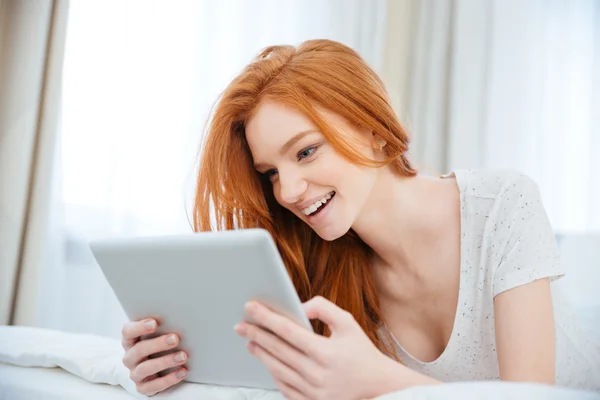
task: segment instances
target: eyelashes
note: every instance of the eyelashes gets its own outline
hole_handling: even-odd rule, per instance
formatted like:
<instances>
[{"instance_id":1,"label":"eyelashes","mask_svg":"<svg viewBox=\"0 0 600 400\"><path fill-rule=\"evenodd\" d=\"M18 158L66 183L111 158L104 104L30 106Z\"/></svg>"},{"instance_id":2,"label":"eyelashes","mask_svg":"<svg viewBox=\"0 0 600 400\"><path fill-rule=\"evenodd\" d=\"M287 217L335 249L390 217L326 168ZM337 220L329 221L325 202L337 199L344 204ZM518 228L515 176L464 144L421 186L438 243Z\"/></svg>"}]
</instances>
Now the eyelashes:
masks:
<instances>
[{"instance_id":1,"label":"eyelashes","mask_svg":"<svg viewBox=\"0 0 600 400\"><path fill-rule=\"evenodd\" d=\"M309 157L314 154L315 151L317 150L318 146L310 146L300 151L297 155L298 162L299 160L305 159Z\"/></svg>"},{"instance_id":2,"label":"eyelashes","mask_svg":"<svg viewBox=\"0 0 600 400\"><path fill-rule=\"evenodd\" d=\"M314 156L320 145L312 145L305 148L300 151L296 154L296 157L299 162L305 160L307 160ZM277 169L270 169L260 174L262 177L273 181L277 174Z\"/></svg>"},{"instance_id":3,"label":"eyelashes","mask_svg":"<svg viewBox=\"0 0 600 400\"><path fill-rule=\"evenodd\" d=\"M260 173L261 177L271 180L272 178L277 172L275 169L270 169L270 170L263 172L265 173Z\"/></svg>"}]
</instances>

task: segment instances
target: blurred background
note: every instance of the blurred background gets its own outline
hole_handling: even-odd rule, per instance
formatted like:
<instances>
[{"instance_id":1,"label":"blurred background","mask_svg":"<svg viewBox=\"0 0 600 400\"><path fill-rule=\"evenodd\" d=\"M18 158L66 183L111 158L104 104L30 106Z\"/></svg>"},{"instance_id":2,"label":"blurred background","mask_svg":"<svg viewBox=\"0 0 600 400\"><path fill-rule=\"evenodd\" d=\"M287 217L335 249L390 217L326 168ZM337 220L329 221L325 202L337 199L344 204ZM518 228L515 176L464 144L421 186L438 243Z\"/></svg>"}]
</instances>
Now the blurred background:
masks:
<instances>
[{"instance_id":1,"label":"blurred background","mask_svg":"<svg viewBox=\"0 0 600 400\"><path fill-rule=\"evenodd\" d=\"M327 38L340 41L357 50L383 78L397 114L412 135L411 159L425 173L443 173L460 168L502 167L521 170L537 181L569 275L560 282L579 311L598 314L600 274L600 0L41 0L0 0L0 323L35 326L118 337L126 317L87 248L88 240L105 237L185 233L193 231L190 224L197 154L211 106L230 80L266 45L299 43L309 38Z\"/></svg>"}]
</instances>

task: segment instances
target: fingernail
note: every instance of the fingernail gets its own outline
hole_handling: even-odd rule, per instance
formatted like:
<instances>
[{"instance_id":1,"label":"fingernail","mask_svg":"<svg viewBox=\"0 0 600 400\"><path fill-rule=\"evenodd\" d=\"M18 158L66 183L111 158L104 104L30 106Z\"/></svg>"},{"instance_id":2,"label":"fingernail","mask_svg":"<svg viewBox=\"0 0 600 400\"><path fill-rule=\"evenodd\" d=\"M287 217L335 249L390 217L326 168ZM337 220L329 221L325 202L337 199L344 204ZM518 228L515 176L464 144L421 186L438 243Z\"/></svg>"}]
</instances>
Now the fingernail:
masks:
<instances>
[{"instance_id":1,"label":"fingernail","mask_svg":"<svg viewBox=\"0 0 600 400\"><path fill-rule=\"evenodd\" d=\"M252 311L256 310L257 306L255 302L247 302L245 306L247 311Z\"/></svg>"},{"instance_id":2,"label":"fingernail","mask_svg":"<svg viewBox=\"0 0 600 400\"><path fill-rule=\"evenodd\" d=\"M185 360L186 357L184 352L180 352L174 356L174 360L177 362L181 362Z\"/></svg>"},{"instance_id":3,"label":"fingernail","mask_svg":"<svg viewBox=\"0 0 600 400\"><path fill-rule=\"evenodd\" d=\"M168 336L167 340L167 344L172 345L174 345L176 343L177 339L175 335L171 335L169 336Z\"/></svg>"},{"instance_id":4,"label":"fingernail","mask_svg":"<svg viewBox=\"0 0 600 400\"><path fill-rule=\"evenodd\" d=\"M238 334L243 335L246 333L246 328L245 326L241 324L238 324L234 326L234 329Z\"/></svg>"},{"instance_id":5,"label":"fingernail","mask_svg":"<svg viewBox=\"0 0 600 400\"><path fill-rule=\"evenodd\" d=\"M179 379L184 378L186 374L186 370L185 369L181 369L176 373L176 377Z\"/></svg>"},{"instance_id":6,"label":"fingernail","mask_svg":"<svg viewBox=\"0 0 600 400\"><path fill-rule=\"evenodd\" d=\"M156 321L152 320L150 320L146 322L145 321L144 325L146 329L146 330L150 331L154 329L156 326Z\"/></svg>"}]
</instances>

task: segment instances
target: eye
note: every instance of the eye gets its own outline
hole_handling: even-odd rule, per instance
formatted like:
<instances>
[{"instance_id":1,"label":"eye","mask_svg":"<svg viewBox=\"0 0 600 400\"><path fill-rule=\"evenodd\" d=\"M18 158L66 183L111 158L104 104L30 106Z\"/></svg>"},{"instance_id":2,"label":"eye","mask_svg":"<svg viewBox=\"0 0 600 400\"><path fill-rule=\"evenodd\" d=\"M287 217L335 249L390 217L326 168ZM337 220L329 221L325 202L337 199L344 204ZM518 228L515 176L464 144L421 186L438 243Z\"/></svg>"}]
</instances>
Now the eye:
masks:
<instances>
[{"instance_id":1,"label":"eye","mask_svg":"<svg viewBox=\"0 0 600 400\"><path fill-rule=\"evenodd\" d=\"M298 160L301 160L309 157L317 150L317 146L311 146L301 151L297 154Z\"/></svg>"},{"instance_id":2,"label":"eye","mask_svg":"<svg viewBox=\"0 0 600 400\"><path fill-rule=\"evenodd\" d=\"M270 169L263 173L261 173L261 177L262 176L270 180L272 180L277 173L277 170L275 169Z\"/></svg>"}]
</instances>

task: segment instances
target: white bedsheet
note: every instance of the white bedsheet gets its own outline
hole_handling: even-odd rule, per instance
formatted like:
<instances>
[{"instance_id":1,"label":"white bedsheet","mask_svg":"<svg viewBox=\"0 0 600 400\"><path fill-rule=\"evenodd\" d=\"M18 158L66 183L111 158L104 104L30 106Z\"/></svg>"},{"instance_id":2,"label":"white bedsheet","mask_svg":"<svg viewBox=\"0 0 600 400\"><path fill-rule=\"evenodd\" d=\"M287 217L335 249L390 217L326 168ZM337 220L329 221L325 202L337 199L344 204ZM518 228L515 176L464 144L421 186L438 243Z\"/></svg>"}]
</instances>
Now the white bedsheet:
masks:
<instances>
[{"instance_id":1,"label":"white bedsheet","mask_svg":"<svg viewBox=\"0 0 600 400\"><path fill-rule=\"evenodd\" d=\"M25 327L0 326L0 399L22 400L29 399L95 399L108 398L118 400L145 398L136 392L127 370L121 362L123 352L118 341L110 338ZM600 399L600 394L542 385L495 382L474 382L454 383L435 386L413 388L383 396L377 400L444 399L451 398L520 399ZM223 387L190 383L183 383L153 398L167 398L171 400L195 399L210 400L283 400L279 392L254 389Z\"/></svg>"},{"instance_id":2,"label":"white bedsheet","mask_svg":"<svg viewBox=\"0 0 600 400\"><path fill-rule=\"evenodd\" d=\"M60 368L46 368L24 367L0 363L0 400L78 400L82 399L89 400L135 400L136 398L121 387L105 384L93 383L80 378Z\"/></svg>"}]
</instances>

